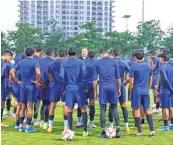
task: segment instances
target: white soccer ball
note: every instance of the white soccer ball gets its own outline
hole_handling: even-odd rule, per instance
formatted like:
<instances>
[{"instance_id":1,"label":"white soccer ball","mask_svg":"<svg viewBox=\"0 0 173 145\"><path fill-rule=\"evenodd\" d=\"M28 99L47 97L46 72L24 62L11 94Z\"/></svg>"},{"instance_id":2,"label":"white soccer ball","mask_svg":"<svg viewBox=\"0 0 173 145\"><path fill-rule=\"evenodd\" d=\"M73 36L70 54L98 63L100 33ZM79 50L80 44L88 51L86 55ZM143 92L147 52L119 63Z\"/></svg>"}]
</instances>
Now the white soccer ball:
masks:
<instances>
[{"instance_id":1,"label":"white soccer ball","mask_svg":"<svg viewBox=\"0 0 173 145\"><path fill-rule=\"evenodd\" d=\"M74 136L74 132L70 130L66 130L62 132L62 139L65 141L71 141L72 140Z\"/></svg>"},{"instance_id":2,"label":"white soccer ball","mask_svg":"<svg viewBox=\"0 0 173 145\"><path fill-rule=\"evenodd\" d=\"M108 138L112 138L116 137L116 129L110 127L105 130L106 136Z\"/></svg>"}]
</instances>

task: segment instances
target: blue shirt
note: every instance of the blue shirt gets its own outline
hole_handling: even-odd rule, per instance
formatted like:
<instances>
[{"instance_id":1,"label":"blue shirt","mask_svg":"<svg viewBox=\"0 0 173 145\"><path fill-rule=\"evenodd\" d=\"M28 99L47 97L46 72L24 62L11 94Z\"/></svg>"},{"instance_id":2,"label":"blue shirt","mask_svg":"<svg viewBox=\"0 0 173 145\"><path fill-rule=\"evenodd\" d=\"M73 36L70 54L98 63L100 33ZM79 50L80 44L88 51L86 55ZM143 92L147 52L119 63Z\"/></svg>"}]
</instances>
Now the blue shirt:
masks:
<instances>
[{"instance_id":1,"label":"blue shirt","mask_svg":"<svg viewBox=\"0 0 173 145\"><path fill-rule=\"evenodd\" d=\"M104 57L100 59L96 62L94 69L94 80L97 80L98 74L99 76L99 83L104 85L115 84L116 84L116 79L119 79L120 77L120 72L118 63L112 58L108 57Z\"/></svg>"},{"instance_id":2,"label":"blue shirt","mask_svg":"<svg viewBox=\"0 0 173 145\"><path fill-rule=\"evenodd\" d=\"M17 54L14 60L15 60L15 64L16 64L22 60L26 55L25 56L25 52L20 52L22 53Z\"/></svg>"},{"instance_id":3,"label":"blue shirt","mask_svg":"<svg viewBox=\"0 0 173 145\"><path fill-rule=\"evenodd\" d=\"M64 69L63 64L65 60L61 59L56 59L58 60L55 60L52 62L51 63L49 66L48 71L49 74L52 74L53 80L54 83L61 84L61 86L64 82Z\"/></svg>"},{"instance_id":4,"label":"blue shirt","mask_svg":"<svg viewBox=\"0 0 173 145\"><path fill-rule=\"evenodd\" d=\"M67 59L64 63L65 75L67 78L66 77L67 81L68 86L69 84L76 85L80 85L84 83L86 79L86 67L84 61L77 58L70 58L69 56L68 61Z\"/></svg>"},{"instance_id":5,"label":"blue shirt","mask_svg":"<svg viewBox=\"0 0 173 145\"><path fill-rule=\"evenodd\" d=\"M130 66L123 60L119 58L115 58L115 59L119 65L120 75L122 83L123 81L124 83L124 78L125 74L124 76L125 72L129 73L130 69Z\"/></svg>"},{"instance_id":6,"label":"blue shirt","mask_svg":"<svg viewBox=\"0 0 173 145\"><path fill-rule=\"evenodd\" d=\"M40 59L39 64L40 64L41 78L42 81L47 82L49 80L48 75L48 68L50 64L53 60L54 59L48 56L42 59Z\"/></svg>"},{"instance_id":7,"label":"blue shirt","mask_svg":"<svg viewBox=\"0 0 173 145\"><path fill-rule=\"evenodd\" d=\"M134 78L134 87L137 87L142 95L148 95L149 93L149 80L152 75L152 71L151 67L147 62L143 61L139 62L136 62L136 64L132 65L130 71L130 77L133 78Z\"/></svg>"},{"instance_id":8,"label":"blue shirt","mask_svg":"<svg viewBox=\"0 0 173 145\"><path fill-rule=\"evenodd\" d=\"M15 77L20 81L21 81L21 74L19 68L15 73ZM15 80L13 85L19 87L20 86Z\"/></svg>"},{"instance_id":9,"label":"blue shirt","mask_svg":"<svg viewBox=\"0 0 173 145\"><path fill-rule=\"evenodd\" d=\"M86 82L89 83L93 82L94 80L94 67L97 60L95 59L88 59L85 61L86 69Z\"/></svg>"},{"instance_id":10,"label":"blue shirt","mask_svg":"<svg viewBox=\"0 0 173 145\"><path fill-rule=\"evenodd\" d=\"M153 71L153 75L158 76L159 74L160 60L158 57L155 57L152 61L152 65L155 65L156 66L154 70Z\"/></svg>"},{"instance_id":11,"label":"blue shirt","mask_svg":"<svg viewBox=\"0 0 173 145\"><path fill-rule=\"evenodd\" d=\"M39 62L41 58L36 55L35 56L34 54L33 59Z\"/></svg>"},{"instance_id":12,"label":"blue shirt","mask_svg":"<svg viewBox=\"0 0 173 145\"><path fill-rule=\"evenodd\" d=\"M39 63L35 60L31 58L26 58L24 59L14 66L14 69L17 71L19 68L21 75L21 79L22 83L27 84L32 84L31 80L32 81L35 81L36 77L35 69L38 68L40 68Z\"/></svg>"},{"instance_id":13,"label":"blue shirt","mask_svg":"<svg viewBox=\"0 0 173 145\"><path fill-rule=\"evenodd\" d=\"M6 62L2 59L1 60L1 82L4 81L5 81L6 73L6 71L8 67L8 63Z\"/></svg>"},{"instance_id":14,"label":"blue shirt","mask_svg":"<svg viewBox=\"0 0 173 145\"><path fill-rule=\"evenodd\" d=\"M170 64L166 63L165 63L161 65L160 70L160 80L161 78L160 82L161 80L160 85L160 93L163 94L171 94L171 89L173 92L173 68Z\"/></svg>"},{"instance_id":15,"label":"blue shirt","mask_svg":"<svg viewBox=\"0 0 173 145\"><path fill-rule=\"evenodd\" d=\"M128 62L128 64L130 67L137 62L134 60L132 60Z\"/></svg>"}]
</instances>

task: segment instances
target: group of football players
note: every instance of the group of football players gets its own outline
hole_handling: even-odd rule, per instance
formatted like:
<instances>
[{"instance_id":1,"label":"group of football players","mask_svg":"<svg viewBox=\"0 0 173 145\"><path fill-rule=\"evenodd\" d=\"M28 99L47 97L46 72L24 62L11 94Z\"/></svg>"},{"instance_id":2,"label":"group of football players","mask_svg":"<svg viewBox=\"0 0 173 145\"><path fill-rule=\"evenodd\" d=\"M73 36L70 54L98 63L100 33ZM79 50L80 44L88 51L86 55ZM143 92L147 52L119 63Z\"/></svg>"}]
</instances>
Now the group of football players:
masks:
<instances>
[{"instance_id":1,"label":"group of football players","mask_svg":"<svg viewBox=\"0 0 173 145\"><path fill-rule=\"evenodd\" d=\"M88 131L88 127L95 128L94 119L96 110L95 105L96 101L99 101L100 121L101 132L99 136L102 138L106 138L106 112L107 104L109 104L108 114L109 120L109 127L116 129L116 138L121 137L120 126L120 121L118 109L119 102L123 115L125 131L129 132L128 115L128 110L126 104L127 99L131 102L131 106L134 119L135 128L138 130L136 136L142 136L142 129L144 126L144 118L146 116L150 130L150 136L155 136L152 114L150 107L150 89L152 89L154 98L155 108L154 112L157 112L159 108L162 108L163 119L161 119L164 123L163 127L162 127L157 130L165 130L163 131L173 130L173 67L168 57L168 51L165 49L159 49L157 52L153 51L149 52L149 58L145 59L143 50L139 49L134 50L131 54L131 61L127 62L123 60L118 49L106 50L108 49L101 49L99 53L99 58L96 58L96 54L92 50L88 52L87 48L82 48L82 55L78 57L76 48L72 47L59 49L57 57L53 48L47 48L44 54L41 47L34 48L29 46L26 46L23 52L16 55L13 60L13 53L9 50L2 51L1 62L1 127L8 127L3 121L3 113L6 100L7 114L11 116L10 110L11 102L11 95L13 95L15 99L14 112L13 117L16 118L16 124L15 128L20 132L32 133L37 131L31 127L34 125L40 125L40 128L45 129L49 132L52 132L54 118L56 105L60 101L62 102L64 121L64 133L69 132L74 135L73 128L73 110L77 110L77 122L74 127L78 127L83 126L83 136L90 136L91 132ZM40 122L38 122L38 115L40 109ZM89 123L88 120L88 116L87 109L89 109ZM170 126L168 123L169 119L171 122ZM126 89L128 92L126 98Z\"/></svg>"}]
</instances>

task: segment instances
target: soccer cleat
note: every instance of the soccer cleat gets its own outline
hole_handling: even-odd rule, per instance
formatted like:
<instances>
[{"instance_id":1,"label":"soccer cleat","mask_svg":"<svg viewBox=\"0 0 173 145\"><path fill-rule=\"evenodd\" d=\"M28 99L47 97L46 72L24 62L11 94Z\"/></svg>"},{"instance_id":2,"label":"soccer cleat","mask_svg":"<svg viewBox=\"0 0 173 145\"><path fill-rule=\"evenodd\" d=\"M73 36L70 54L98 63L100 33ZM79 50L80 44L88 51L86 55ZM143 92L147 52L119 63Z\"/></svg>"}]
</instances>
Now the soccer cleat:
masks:
<instances>
[{"instance_id":1,"label":"soccer cleat","mask_svg":"<svg viewBox=\"0 0 173 145\"><path fill-rule=\"evenodd\" d=\"M51 133L53 132L52 129L52 128L48 128L47 130L50 134Z\"/></svg>"},{"instance_id":2,"label":"soccer cleat","mask_svg":"<svg viewBox=\"0 0 173 145\"><path fill-rule=\"evenodd\" d=\"M87 131L83 131L83 137L89 136L93 133Z\"/></svg>"},{"instance_id":3,"label":"soccer cleat","mask_svg":"<svg viewBox=\"0 0 173 145\"><path fill-rule=\"evenodd\" d=\"M173 130L173 125L170 125L169 128L169 130Z\"/></svg>"},{"instance_id":4,"label":"soccer cleat","mask_svg":"<svg viewBox=\"0 0 173 145\"><path fill-rule=\"evenodd\" d=\"M121 137L121 133L120 130L116 130L116 137L114 138L120 138Z\"/></svg>"},{"instance_id":5,"label":"soccer cleat","mask_svg":"<svg viewBox=\"0 0 173 145\"><path fill-rule=\"evenodd\" d=\"M129 132L129 128L125 128L125 132Z\"/></svg>"},{"instance_id":6,"label":"soccer cleat","mask_svg":"<svg viewBox=\"0 0 173 145\"><path fill-rule=\"evenodd\" d=\"M77 128L82 126L82 123L81 122L77 122L74 126L74 128Z\"/></svg>"},{"instance_id":7,"label":"soccer cleat","mask_svg":"<svg viewBox=\"0 0 173 145\"><path fill-rule=\"evenodd\" d=\"M41 124L37 121L35 122L33 122L33 126L39 126Z\"/></svg>"},{"instance_id":8,"label":"soccer cleat","mask_svg":"<svg viewBox=\"0 0 173 145\"><path fill-rule=\"evenodd\" d=\"M150 132L150 136L149 134L150 137L155 137L156 136L154 132Z\"/></svg>"},{"instance_id":9,"label":"soccer cleat","mask_svg":"<svg viewBox=\"0 0 173 145\"><path fill-rule=\"evenodd\" d=\"M97 126L92 123L89 123L88 126L90 128L96 128Z\"/></svg>"},{"instance_id":10,"label":"soccer cleat","mask_svg":"<svg viewBox=\"0 0 173 145\"><path fill-rule=\"evenodd\" d=\"M107 138L106 135L105 131L102 131L99 136L101 138Z\"/></svg>"},{"instance_id":11,"label":"soccer cleat","mask_svg":"<svg viewBox=\"0 0 173 145\"><path fill-rule=\"evenodd\" d=\"M10 126L6 124L2 122L1 122L1 127L8 127Z\"/></svg>"},{"instance_id":12,"label":"soccer cleat","mask_svg":"<svg viewBox=\"0 0 173 145\"><path fill-rule=\"evenodd\" d=\"M9 111L7 111L7 115L10 116L12 116L12 113Z\"/></svg>"},{"instance_id":13,"label":"soccer cleat","mask_svg":"<svg viewBox=\"0 0 173 145\"><path fill-rule=\"evenodd\" d=\"M169 131L169 126L162 126L162 127L156 130L160 131Z\"/></svg>"},{"instance_id":14,"label":"soccer cleat","mask_svg":"<svg viewBox=\"0 0 173 145\"><path fill-rule=\"evenodd\" d=\"M18 131L20 132L24 132L25 131L23 127L20 127Z\"/></svg>"},{"instance_id":15,"label":"soccer cleat","mask_svg":"<svg viewBox=\"0 0 173 145\"><path fill-rule=\"evenodd\" d=\"M45 122L42 128L43 129L47 130L48 128L48 124L46 123Z\"/></svg>"},{"instance_id":16,"label":"soccer cleat","mask_svg":"<svg viewBox=\"0 0 173 145\"><path fill-rule=\"evenodd\" d=\"M15 126L15 129L19 129L19 126Z\"/></svg>"},{"instance_id":17,"label":"soccer cleat","mask_svg":"<svg viewBox=\"0 0 173 145\"><path fill-rule=\"evenodd\" d=\"M26 131L24 132L29 133L35 133L37 131L32 128L28 128L24 130Z\"/></svg>"},{"instance_id":18,"label":"soccer cleat","mask_svg":"<svg viewBox=\"0 0 173 145\"><path fill-rule=\"evenodd\" d=\"M143 134L141 133L137 133L136 136L139 137L143 136Z\"/></svg>"}]
</instances>

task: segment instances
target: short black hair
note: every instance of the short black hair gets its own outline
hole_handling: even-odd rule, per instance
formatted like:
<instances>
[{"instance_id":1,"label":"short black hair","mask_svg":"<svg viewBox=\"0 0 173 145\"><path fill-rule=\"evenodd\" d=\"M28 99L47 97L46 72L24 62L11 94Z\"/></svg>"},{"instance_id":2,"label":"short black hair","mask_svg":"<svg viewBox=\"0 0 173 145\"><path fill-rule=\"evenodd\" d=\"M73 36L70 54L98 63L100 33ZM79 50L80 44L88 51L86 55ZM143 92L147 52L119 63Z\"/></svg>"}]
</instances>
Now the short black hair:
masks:
<instances>
[{"instance_id":1,"label":"short black hair","mask_svg":"<svg viewBox=\"0 0 173 145\"><path fill-rule=\"evenodd\" d=\"M58 53L60 58L61 57L65 57L66 55L66 50L62 48L58 50L60 51Z\"/></svg>"},{"instance_id":2,"label":"short black hair","mask_svg":"<svg viewBox=\"0 0 173 145\"><path fill-rule=\"evenodd\" d=\"M75 56L77 53L77 49L74 47L69 47L68 50L68 55L71 56Z\"/></svg>"},{"instance_id":3,"label":"short black hair","mask_svg":"<svg viewBox=\"0 0 173 145\"><path fill-rule=\"evenodd\" d=\"M7 54L11 56L12 58L13 56L13 54L11 50L7 49L4 51L3 51L2 55L6 55Z\"/></svg>"},{"instance_id":4,"label":"short black hair","mask_svg":"<svg viewBox=\"0 0 173 145\"><path fill-rule=\"evenodd\" d=\"M113 49L113 56L115 57L120 56L120 53L118 49Z\"/></svg>"},{"instance_id":5,"label":"short black hair","mask_svg":"<svg viewBox=\"0 0 173 145\"><path fill-rule=\"evenodd\" d=\"M35 51L36 50L32 47L27 47L25 50L26 57L27 55L28 57L33 55Z\"/></svg>"},{"instance_id":6,"label":"short black hair","mask_svg":"<svg viewBox=\"0 0 173 145\"><path fill-rule=\"evenodd\" d=\"M158 54L154 51L150 51L149 54L154 55L154 56Z\"/></svg>"},{"instance_id":7,"label":"short black hair","mask_svg":"<svg viewBox=\"0 0 173 145\"><path fill-rule=\"evenodd\" d=\"M167 55L164 53L163 53L158 56L163 59L164 59L164 60L166 63L169 59L168 55Z\"/></svg>"},{"instance_id":8,"label":"short black hair","mask_svg":"<svg viewBox=\"0 0 173 145\"><path fill-rule=\"evenodd\" d=\"M131 53L131 56L134 57L135 57L136 51L137 50L133 50Z\"/></svg>"},{"instance_id":9,"label":"short black hair","mask_svg":"<svg viewBox=\"0 0 173 145\"><path fill-rule=\"evenodd\" d=\"M53 52L54 54L54 49L52 48L47 48L46 53L47 56L51 56L52 54Z\"/></svg>"},{"instance_id":10,"label":"short black hair","mask_svg":"<svg viewBox=\"0 0 173 145\"><path fill-rule=\"evenodd\" d=\"M168 50L165 48L164 48L159 49L163 52L161 53L168 54Z\"/></svg>"},{"instance_id":11,"label":"short black hair","mask_svg":"<svg viewBox=\"0 0 173 145\"><path fill-rule=\"evenodd\" d=\"M94 58L95 56L95 52L92 50L91 49L88 53L88 57L90 58Z\"/></svg>"},{"instance_id":12,"label":"short black hair","mask_svg":"<svg viewBox=\"0 0 173 145\"><path fill-rule=\"evenodd\" d=\"M135 55L138 60L142 60L144 57L144 51L141 49L139 49L135 51Z\"/></svg>"},{"instance_id":13,"label":"short black hair","mask_svg":"<svg viewBox=\"0 0 173 145\"><path fill-rule=\"evenodd\" d=\"M35 52L42 52L42 47L41 46L37 46L35 50L37 51Z\"/></svg>"},{"instance_id":14,"label":"short black hair","mask_svg":"<svg viewBox=\"0 0 173 145\"><path fill-rule=\"evenodd\" d=\"M108 50L104 48L102 50L101 48L99 52L100 54L107 53L108 53Z\"/></svg>"}]
</instances>

